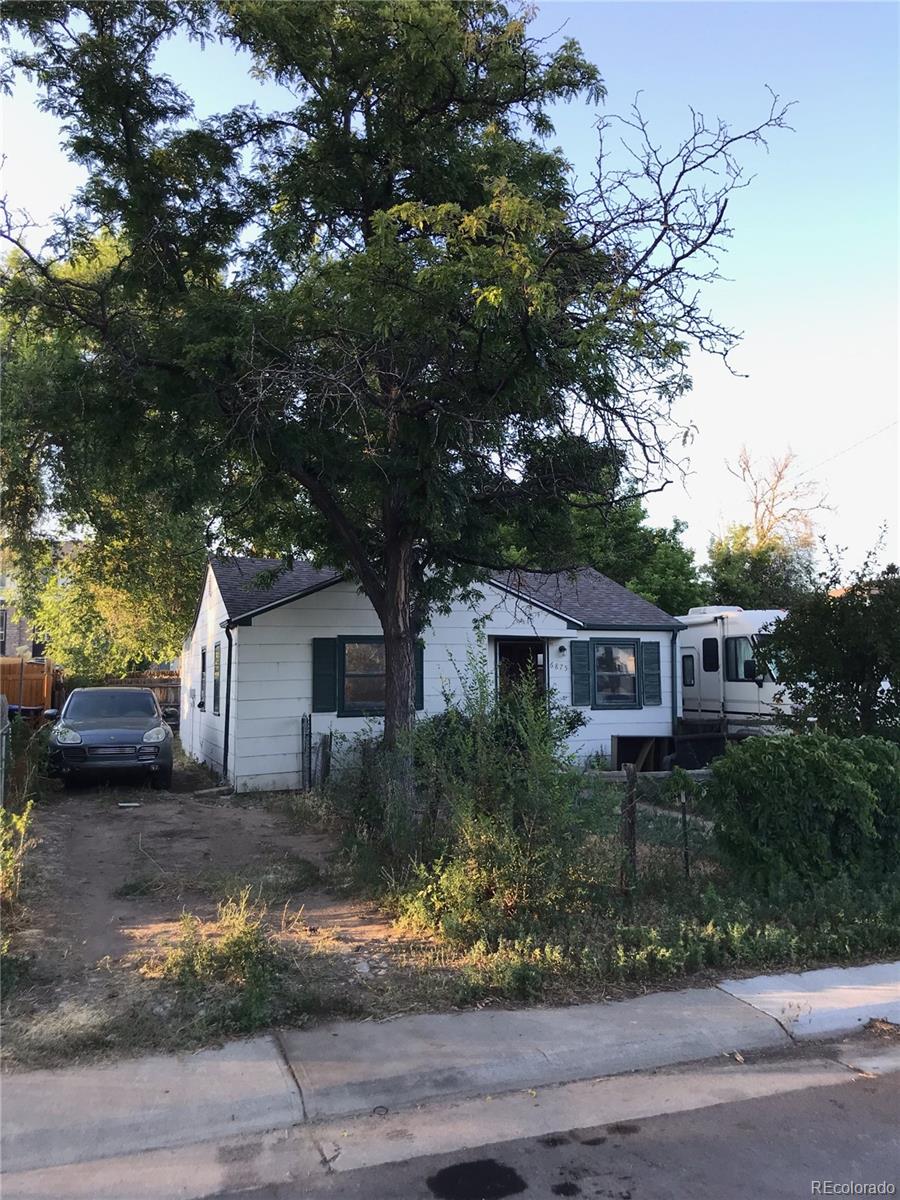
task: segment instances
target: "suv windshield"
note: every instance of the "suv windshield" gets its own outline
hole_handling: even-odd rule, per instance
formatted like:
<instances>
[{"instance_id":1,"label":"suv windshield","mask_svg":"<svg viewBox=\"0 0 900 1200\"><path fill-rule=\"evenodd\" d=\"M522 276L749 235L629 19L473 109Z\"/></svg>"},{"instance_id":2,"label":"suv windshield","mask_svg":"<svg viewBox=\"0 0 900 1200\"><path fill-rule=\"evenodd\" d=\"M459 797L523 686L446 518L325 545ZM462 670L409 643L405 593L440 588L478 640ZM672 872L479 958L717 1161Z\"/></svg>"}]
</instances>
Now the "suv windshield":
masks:
<instances>
[{"instance_id":1,"label":"suv windshield","mask_svg":"<svg viewBox=\"0 0 900 1200\"><path fill-rule=\"evenodd\" d=\"M64 711L64 720L82 720L116 718L151 718L157 715L155 699L152 693L114 689L98 689L72 694Z\"/></svg>"}]
</instances>

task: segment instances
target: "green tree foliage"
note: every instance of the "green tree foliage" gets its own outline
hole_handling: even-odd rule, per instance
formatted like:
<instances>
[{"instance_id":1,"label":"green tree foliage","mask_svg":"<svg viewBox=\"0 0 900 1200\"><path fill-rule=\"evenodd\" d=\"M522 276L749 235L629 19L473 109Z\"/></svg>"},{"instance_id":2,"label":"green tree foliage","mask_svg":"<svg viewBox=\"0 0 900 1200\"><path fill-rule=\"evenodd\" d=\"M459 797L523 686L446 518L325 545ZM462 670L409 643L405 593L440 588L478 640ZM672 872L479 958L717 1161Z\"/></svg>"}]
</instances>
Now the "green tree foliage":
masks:
<instances>
[{"instance_id":1,"label":"green tree foliage","mask_svg":"<svg viewBox=\"0 0 900 1200\"><path fill-rule=\"evenodd\" d=\"M690 607L704 602L705 594L692 551L680 541L686 525L676 519L668 529L646 525L647 513L640 497L633 495L601 511L591 508L575 510L574 515L579 557L584 564L589 565L629 588L670 614L686 613Z\"/></svg>"},{"instance_id":2,"label":"green tree foliage","mask_svg":"<svg viewBox=\"0 0 900 1200\"><path fill-rule=\"evenodd\" d=\"M881 572L873 568L871 557L846 587L839 586L840 568L834 561L811 592L795 599L788 614L775 624L766 646L766 658L774 665L780 685L794 712L789 719L800 726L813 719L823 731L839 735L878 734L900 742L900 574L894 565Z\"/></svg>"},{"instance_id":3,"label":"green tree foliage","mask_svg":"<svg viewBox=\"0 0 900 1200\"><path fill-rule=\"evenodd\" d=\"M775 539L760 545L754 541L750 526L734 525L721 537L713 539L706 568L709 602L715 604L735 604L747 609L789 608L814 585L815 573L811 552L806 548L798 548Z\"/></svg>"},{"instance_id":4,"label":"green tree foliage","mask_svg":"<svg viewBox=\"0 0 900 1200\"><path fill-rule=\"evenodd\" d=\"M570 498L577 493L602 505L621 470L664 464L670 402L689 386L684 363L691 342L724 354L736 340L694 301L729 236L727 197L742 181L738 152L785 122L777 101L759 125L742 133L695 118L681 144L663 152L637 112L625 122L635 153L623 170L608 165L601 137L597 185L576 196L565 158L550 142L549 105L578 96L603 98L599 74L570 39L552 48L529 35L528 16L490 0L379 2L132 0L45 4L10 1L3 16L30 48L12 51L13 68L32 76L88 181L48 245L39 252L9 223L5 296L9 325L31 343L9 395L15 437L7 444L13 519L21 530L49 504L91 524L104 496L129 509L150 494L178 513L200 510L220 515L219 541L307 554L351 573L380 616L386 643L386 737L389 742L414 719L414 645L432 610L503 563L505 530L518 524L529 547L555 547L558 566L572 565ZM223 39L284 97L282 108L241 107L197 120L185 81L173 81L158 70L156 52L172 36Z\"/></svg>"},{"instance_id":5,"label":"green tree foliage","mask_svg":"<svg viewBox=\"0 0 900 1200\"><path fill-rule=\"evenodd\" d=\"M71 675L94 680L178 657L185 631L193 615L205 561L203 542L194 518L137 518L119 513L115 533L58 548L46 542L41 549L34 547L20 578L17 570L15 608L29 619L51 658Z\"/></svg>"}]
</instances>

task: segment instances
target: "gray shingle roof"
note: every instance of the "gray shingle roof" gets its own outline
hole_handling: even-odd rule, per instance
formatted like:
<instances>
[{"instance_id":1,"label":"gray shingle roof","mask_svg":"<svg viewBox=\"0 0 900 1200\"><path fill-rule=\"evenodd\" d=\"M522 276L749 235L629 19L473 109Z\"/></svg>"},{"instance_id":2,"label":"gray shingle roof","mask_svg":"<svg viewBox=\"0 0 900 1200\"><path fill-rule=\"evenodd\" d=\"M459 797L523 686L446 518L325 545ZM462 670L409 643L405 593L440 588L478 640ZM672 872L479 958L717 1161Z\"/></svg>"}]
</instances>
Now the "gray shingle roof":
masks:
<instances>
[{"instance_id":1,"label":"gray shingle roof","mask_svg":"<svg viewBox=\"0 0 900 1200\"><path fill-rule=\"evenodd\" d=\"M630 590L591 568L582 568L576 571L549 575L521 571L511 572L497 579L502 586L544 605L591 628L644 628L652 626L676 629L681 625L676 619Z\"/></svg>"},{"instance_id":2,"label":"gray shingle roof","mask_svg":"<svg viewBox=\"0 0 900 1200\"><path fill-rule=\"evenodd\" d=\"M335 582L341 578L341 573L330 569L318 569L305 562L295 562L292 568L283 572L270 586L261 587L258 580L261 573L283 568L282 560L273 558L235 557L216 556L210 562L229 617L233 620L264 607L286 601Z\"/></svg>"},{"instance_id":3,"label":"gray shingle roof","mask_svg":"<svg viewBox=\"0 0 900 1200\"><path fill-rule=\"evenodd\" d=\"M534 601L590 628L634 628L647 627L680 628L679 622L667 613L591 568L584 568L575 572L549 575L518 571L495 577L502 587ZM291 569L283 572L270 587L259 587L258 578L262 572L277 570L282 565L280 559L220 556L210 560L229 618L233 620L262 608L290 601L338 581L343 575L332 569L318 569L305 562L296 562Z\"/></svg>"}]
</instances>

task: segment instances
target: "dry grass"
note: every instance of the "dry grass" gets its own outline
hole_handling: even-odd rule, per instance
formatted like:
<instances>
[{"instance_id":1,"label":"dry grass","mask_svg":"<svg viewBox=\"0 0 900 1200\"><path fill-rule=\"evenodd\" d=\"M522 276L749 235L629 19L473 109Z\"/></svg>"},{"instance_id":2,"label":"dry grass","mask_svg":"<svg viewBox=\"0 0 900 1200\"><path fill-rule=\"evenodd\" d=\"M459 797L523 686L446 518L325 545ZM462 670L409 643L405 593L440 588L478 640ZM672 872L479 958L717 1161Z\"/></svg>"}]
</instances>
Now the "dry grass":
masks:
<instances>
[{"instance_id":1,"label":"dry grass","mask_svg":"<svg viewBox=\"0 0 900 1200\"><path fill-rule=\"evenodd\" d=\"M864 1031L871 1034L884 1041L892 1043L896 1043L900 1042L900 1025L883 1019L871 1019L864 1027Z\"/></svg>"}]
</instances>

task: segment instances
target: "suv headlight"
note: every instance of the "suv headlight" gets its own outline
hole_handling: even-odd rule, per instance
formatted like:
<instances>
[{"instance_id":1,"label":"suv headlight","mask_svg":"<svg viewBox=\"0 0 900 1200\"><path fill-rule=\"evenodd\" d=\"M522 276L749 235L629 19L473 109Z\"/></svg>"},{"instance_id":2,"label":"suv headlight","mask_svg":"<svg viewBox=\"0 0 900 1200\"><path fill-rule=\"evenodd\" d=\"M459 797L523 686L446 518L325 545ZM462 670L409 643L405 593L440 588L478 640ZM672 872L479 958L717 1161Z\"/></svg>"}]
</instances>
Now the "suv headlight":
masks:
<instances>
[{"instance_id":1,"label":"suv headlight","mask_svg":"<svg viewBox=\"0 0 900 1200\"><path fill-rule=\"evenodd\" d=\"M58 725L54 731L54 735L58 743L63 744L79 744L83 741L81 735L75 730L63 725Z\"/></svg>"},{"instance_id":2,"label":"suv headlight","mask_svg":"<svg viewBox=\"0 0 900 1200\"><path fill-rule=\"evenodd\" d=\"M143 735L143 743L158 743L164 741L167 736L167 728L164 724L153 728L149 730Z\"/></svg>"}]
</instances>

